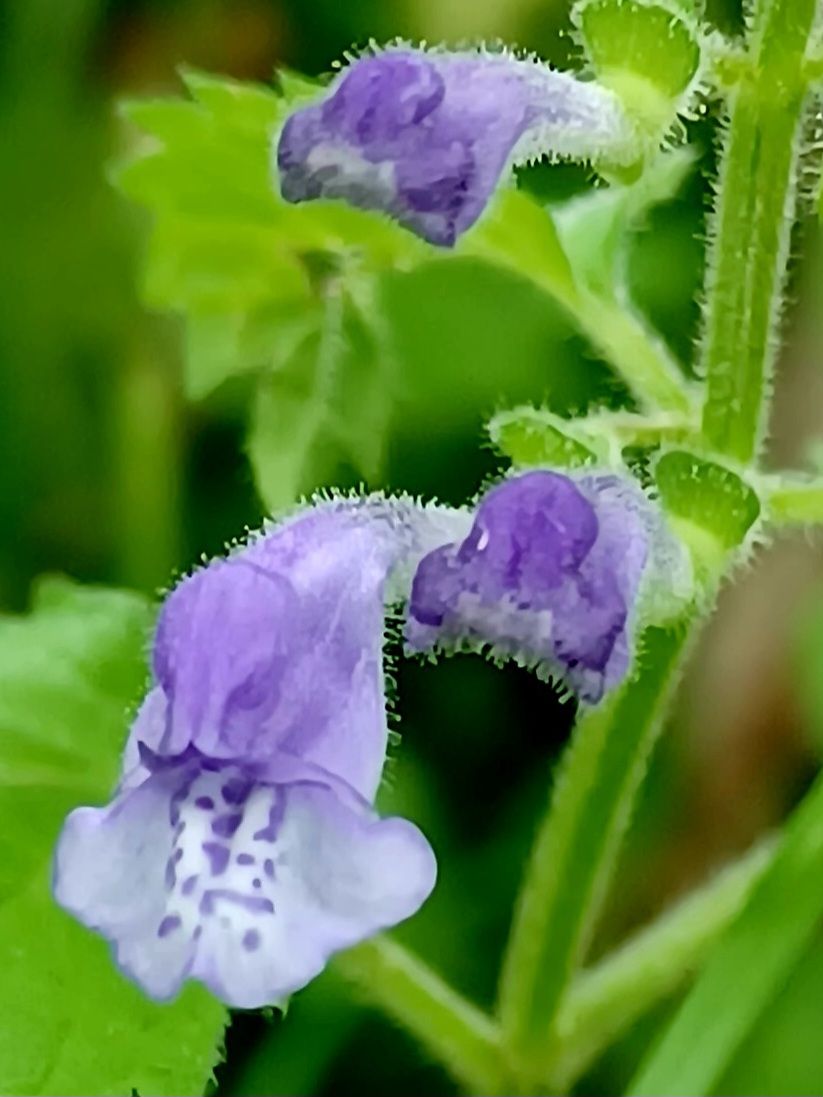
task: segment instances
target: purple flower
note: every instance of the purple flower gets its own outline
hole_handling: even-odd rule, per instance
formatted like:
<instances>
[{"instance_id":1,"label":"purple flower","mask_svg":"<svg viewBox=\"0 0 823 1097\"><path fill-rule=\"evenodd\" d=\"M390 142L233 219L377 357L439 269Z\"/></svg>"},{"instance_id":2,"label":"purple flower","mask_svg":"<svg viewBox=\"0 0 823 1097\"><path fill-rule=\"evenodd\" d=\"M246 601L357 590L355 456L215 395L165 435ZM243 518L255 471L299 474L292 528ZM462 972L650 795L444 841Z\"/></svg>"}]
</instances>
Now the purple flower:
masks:
<instances>
[{"instance_id":1,"label":"purple flower","mask_svg":"<svg viewBox=\"0 0 823 1097\"><path fill-rule=\"evenodd\" d=\"M511 166L545 154L589 160L608 154L615 160L626 156L631 132L616 95L592 82L585 83L533 60L519 59L507 53L430 52L395 48L360 58L334 80L324 101L292 113L280 135L276 153L282 196L291 203L320 198L341 198L358 207L384 211L429 242L448 247L479 218L503 174Z\"/></svg>"},{"instance_id":2,"label":"purple flower","mask_svg":"<svg viewBox=\"0 0 823 1097\"><path fill-rule=\"evenodd\" d=\"M533 471L505 481L487 493L478 506L471 531L464 540L436 548L422 559L413 580L406 636L410 650L486 646L499 656L514 657L548 675L560 677L584 700L594 702L623 679L630 665L635 610L642 582L652 573L666 573L676 599L687 594L684 554L667 534L658 513L635 483L610 474L571 477L548 471Z\"/></svg>"},{"instance_id":3,"label":"purple flower","mask_svg":"<svg viewBox=\"0 0 823 1097\"><path fill-rule=\"evenodd\" d=\"M435 878L435 859L425 838L409 821L377 818L372 806L385 758L387 734L382 663L384 599L396 597L387 582L431 548L466 528L464 516L375 499L321 504L193 574L174 589L163 606L153 646L153 684L133 724L119 789L108 807L75 809L65 823L55 858L55 895L64 908L112 941L119 966L156 999L173 996L187 977L201 980L232 1007L256 1007L280 1000L315 977L332 953L412 915L431 892Z\"/></svg>"}]
</instances>

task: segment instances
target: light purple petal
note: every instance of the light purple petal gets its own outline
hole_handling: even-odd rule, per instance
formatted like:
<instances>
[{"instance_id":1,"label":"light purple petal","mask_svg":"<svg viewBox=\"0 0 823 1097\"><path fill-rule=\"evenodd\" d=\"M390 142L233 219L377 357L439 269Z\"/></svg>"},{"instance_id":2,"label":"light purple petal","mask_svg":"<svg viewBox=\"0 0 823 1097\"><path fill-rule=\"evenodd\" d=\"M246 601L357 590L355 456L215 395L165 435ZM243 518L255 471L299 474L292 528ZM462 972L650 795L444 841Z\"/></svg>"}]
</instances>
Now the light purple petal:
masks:
<instances>
[{"instance_id":1,"label":"light purple petal","mask_svg":"<svg viewBox=\"0 0 823 1097\"><path fill-rule=\"evenodd\" d=\"M387 586L393 574L410 568L430 546L466 527L461 513L376 498L331 502L306 510L288 522L271 527L224 560L218 560L181 582L163 606L154 646L154 673L170 708L161 741L149 744L164 755L177 755L192 745L209 756L261 761L280 750L321 766L357 789L369 801L374 796L385 759L387 732L382 662L384 601L392 596Z\"/></svg>"},{"instance_id":2,"label":"light purple petal","mask_svg":"<svg viewBox=\"0 0 823 1097\"><path fill-rule=\"evenodd\" d=\"M434 884L436 868L429 844L412 824L399 819L378 820L356 793L310 779L285 784L261 780L239 765L200 758L191 752L179 764L147 759L156 769L143 784L122 794L106 809L77 809L67 820L56 854L55 896L66 909L113 941L118 964L154 998L172 997L186 978L199 979L230 1006L252 1008L278 1002L320 973L330 955L412 915L426 899Z\"/></svg>"},{"instance_id":3,"label":"light purple petal","mask_svg":"<svg viewBox=\"0 0 823 1097\"><path fill-rule=\"evenodd\" d=\"M288 623L299 619L299 599L287 577L254 566L240 553L214 561L182 582L170 595L161 611L153 649L154 676L169 701L168 726L160 745L162 752L177 755L191 742L205 753L230 757L243 754L276 709L286 668L304 637L289 635Z\"/></svg>"},{"instance_id":4,"label":"light purple petal","mask_svg":"<svg viewBox=\"0 0 823 1097\"><path fill-rule=\"evenodd\" d=\"M694 594L694 581L690 556L666 524L663 510L646 496L636 481L609 473L596 475L580 475L579 482L582 490L595 500L601 532L598 543L602 546L609 545L613 559L621 561L616 567L628 602L641 588L643 617L653 624L666 624L677 618ZM632 524L639 531L637 536L628 539L624 533Z\"/></svg>"},{"instance_id":5,"label":"light purple petal","mask_svg":"<svg viewBox=\"0 0 823 1097\"><path fill-rule=\"evenodd\" d=\"M168 701L161 687L155 686L147 694L143 700L132 723L123 753L121 787L135 787L143 782L149 775L149 770L145 767L141 754L142 749L146 747L153 751L157 751L166 733L168 721Z\"/></svg>"},{"instance_id":6,"label":"light purple petal","mask_svg":"<svg viewBox=\"0 0 823 1097\"><path fill-rule=\"evenodd\" d=\"M536 471L509 479L487 493L479 505L471 533L462 543L442 546L422 560L413 583L406 636L410 649L419 651L438 646L488 646L499 655L514 657L565 680L584 700L595 701L625 677L630 661L633 614L649 552L650 528L643 512L653 507L638 488L614 476L572 478L550 471Z\"/></svg>"},{"instance_id":7,"label":"light purple petal","mask_svg":"<svg viewBox=\"0 0 823 1097\"><path fill-rule=\"evenodd\" d=\"M276 155L282 195L293 203L316 198L342 198L356 206L384 211L432 243L449 246L480 216L505 169L514 163L547 153L589 159L610 151L618 159L628 136L628 125L614 94L593 83L584 83L532 60L519 59L507 53L389 50L357 60L334 81L324 101L297 111L289 118L279 138Z\"/></svg>"}]
</instances>

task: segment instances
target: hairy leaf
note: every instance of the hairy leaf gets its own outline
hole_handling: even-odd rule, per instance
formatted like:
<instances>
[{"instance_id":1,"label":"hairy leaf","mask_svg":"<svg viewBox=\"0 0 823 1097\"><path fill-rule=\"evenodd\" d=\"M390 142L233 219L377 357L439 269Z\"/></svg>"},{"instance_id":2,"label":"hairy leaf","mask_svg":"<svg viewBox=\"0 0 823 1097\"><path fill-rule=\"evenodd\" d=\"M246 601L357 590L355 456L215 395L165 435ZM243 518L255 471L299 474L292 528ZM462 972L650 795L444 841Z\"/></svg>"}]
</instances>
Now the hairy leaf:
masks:
<instances>
[{"instance_id":1,"label":"hairy leaf","mask_svg":"<svg viewBox=\"0 0 823 1097\"><path fill-rule=\"evenodd\" d=\"M137 595L111 590L81 588L61 579L49 579L39 587L30 616L0 618L0 971L0 1009L4 1018L0 1040L0 1092L17 1094L120 1095L135 1092L158 1095L202 1093L218 1056L225 1019L225 1010L201 988L189 988L175 1003L159 1007L117 972L106 943L65 915L52 900L49 881L52 849L66 812L80 804L105 802L115 781L130 709L146 680L144 647L152 616L149 605Z\"/></svg>"},{"instance_id":2,"label":"hairy leaf","mask_svg":"<svg viewBox=\"0 0 823 1097\"><path fill-rule=\"evenodd\" d=\"M278 511L330 479L337 479L340 466L348 465L367 481L377 479L382 465L384 440L392 407L392 358L372 320L368 299L370 291L362 287L367 296L363 308L351 293L331 287L324 302L308 314L278 327L274 365L258 387L248 448L261 496L270 510Z\"/></svg>"},{"instance_id":3,"label":"hairy leaf","mask_svg":"<svg viewBox=\"0 0 823 1097\"><path fill-rule=\"evenodd\" d=\"M185 69L183 78L192 99L137 100L123 105L124 116L145 135L114 175L124 193L154 213L145 274L145 296L152 307L182 311L188 324L186 374L187 390L195 399L206 395L232 374L265 366L276 351L280 317L312 313L317 308L316 255L337 256L338 266L372 271L401 264L423 248L416 239L382 216L357 210L335 201L291 206L280 199L272 163L272 146L289 111L319 89L288 74L281 74L278 91Z\"/></svg>"}]
</instances>

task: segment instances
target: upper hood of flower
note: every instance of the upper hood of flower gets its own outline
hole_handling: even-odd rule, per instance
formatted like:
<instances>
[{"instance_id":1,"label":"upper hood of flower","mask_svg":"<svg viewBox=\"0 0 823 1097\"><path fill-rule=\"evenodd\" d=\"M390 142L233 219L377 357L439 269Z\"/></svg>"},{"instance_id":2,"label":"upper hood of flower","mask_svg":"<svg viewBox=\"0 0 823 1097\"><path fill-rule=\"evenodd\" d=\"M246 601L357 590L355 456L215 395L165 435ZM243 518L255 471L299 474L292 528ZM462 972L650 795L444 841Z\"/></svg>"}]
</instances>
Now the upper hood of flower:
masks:
<instances>
[{"instance_id":1,"label":"upper hood of flower","mask_svg":"<svg viewBox=\"0 0 823 1097\"><path fill-rule=\"evenodd\" d=\"M489 491L480 501L469 536L461 542L440 546L421 561L412 586L406 635L409 648L420 651L438 647L487 647L499 656L509 656L565 682L583 699L594 703L623 680L630 666L637 611L643 589L659 581L658 570L671 566L663 580L670 583L676 578L682 552L666 529L656 507L633 481L613 474L572 476L542 470L511 477Z\"/></svg>"}]
</instances>

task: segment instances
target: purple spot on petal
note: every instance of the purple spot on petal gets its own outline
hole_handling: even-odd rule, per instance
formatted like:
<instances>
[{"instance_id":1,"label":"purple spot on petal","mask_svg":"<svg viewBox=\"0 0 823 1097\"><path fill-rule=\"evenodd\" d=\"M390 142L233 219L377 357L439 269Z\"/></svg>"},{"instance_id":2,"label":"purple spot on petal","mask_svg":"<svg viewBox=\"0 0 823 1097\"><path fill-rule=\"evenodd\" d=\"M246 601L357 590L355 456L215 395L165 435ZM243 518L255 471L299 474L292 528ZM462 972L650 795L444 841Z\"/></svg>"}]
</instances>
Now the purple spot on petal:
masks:
<instances>
[{"instance_id":1,"label":"purple spot on petal","mask_svg":"<svg viewBox=\"0 0 823 1097\"><path fill-rule=\"evenodd\" d=\"M255 863L255 857L249 853L241 852L236 859L237 863L241 865L251 865Z\"/></svg>"},{"instance_id":2,"label":"purple spot on petal","mask_svg":"<svg viewBox=\"0 0 823 1097\"><path fill-rule=\"evenodd\" d=\"M157 934L158 938L164 938L179 928L182 925L180 916L174 914L167 915L163 918L158 927Z\"/></svg>"},{"instance_id":3,"label":"purple spot on petal","mask_svg":"<svg viewBox=\"0 0 823 1097\"><path fill-rule=\"evenodd\" d=\"M241 823L243 816L239 813L220 815L212 822L211 827L213 833L217 836L223 838L230 838L235 834Z\"/></svg>"},{"instance_id":4,"label":"purple spot on petal","mask_svg":"<svg viewBox=\"0 0 823 1097\"><path fill-rule=\"evenodd\" d=\"M263 840L271 842L275 841L284 815L285 804L281 802L281 796L274 800L269 810L269 817L267 825L254 833L253 840Z\"/></svg>"},{"instance_id":5,"label":"purple spot on petal","mask_svg":"<svg viewBox=\"0 0 823 1097\"><path fill-rule=\"evenodd\" d=\"M257 950L259 948L261 940L259 932L255 929L249 929L244 934L242 940L243 949L250 952Z\"/></svg>"},{"instance_id":6,"label":"purple spot on petal","mask_svg":"<svg viewBox=\"0 0 823 1097\"><path fill-rule=\"evenodd\" d=\"M214 800L208 796L198 796L195 801L195 805L200 809L209 811L214 809L215 805Z\"/></svg>"},{"instance_id":7,"label":"purple spot on petal","mask_svg":"<svg viewBox=\"0 0 823 1097\"><path fill-rule=\"evenodd\" d=\"M217 889L205 890L200 902L200 911L204 914L214 914L216 900L222 900L240 907L250 913L274 913L274 904L267 898L263 897L246 895L231 889Z\"/></svg>"},{"instance_id":8,"label":"purple spot on petal","mask_svg":"<svg viewBox=\"0 0 823 1097\"><path fill-rule=\"evenodd\" d=\"M186 777L177 787L171 796L170 803L169 815L171 826L177 826L180 820L180 808L187 798L197 774L187 773Z\"/></svg>"},{"instance_id":9,"label":"purple spot on petal","mask_svg":"<svg viewBox=\"0 0 823 1097\"><path fill-rule=\"evenodd\" d=\"M193 940L196 941L199 939L202 934L202 925L198 924L195 928L192 935Z\"/></svg>"},{"instance_id":10,"label":"purple spot on petal","mask_svg":"<svg viewBox=\"0 0 823 1097\"><path fill-rule=\"evenodd\" d=\"M198 874L192 874L183 882L181 890L183 895L188 896L193 892L196 886L198 878Z\"/></svg>"},{"instance_id":11,"label":"purple spot on petal","mask_svg":"<svg viewBox=\"0 0 823 1097\"><path fill-rule=\"evenodd\" d=\"M261 879L257 877L253 879L252 883L254 888L259 889L262 885Z\"/></svg>"},{"instance_id":12,"label":"purple spot on petal","mask_svg":"<svg viewBox=\"0 0 823 1097\"><path fill-rule=\"evenodd\" d=\"M274 869L274 863L271 858L267 858L264 862L263 868L265 873L268 877L273 879L275 874Z\"/></svg>"},{"instance_id":13,"label":"purple spot on petal","mask_svg":"<svg viewBox=\"0 0 823 1097\"><path fill-rule=\"evenodd\" d=\"M221 845L215 842L207 841L202 844L202 849L209 861L211 874L214 876L222 875L228 866L230 855L228 848Z\"/></svg>"},{"instance_id":14,"label":"purple spot on petal","mask_svg":"<svg viewBox=\"0 0 823 1097\"><path fill-rule=\"evenodd\" d=\"M232 777L221 787L221 794L226 803L233 806L237 806L245 802L252 788L252 783L246 779L238 777Z\"/></svg>"},{"instance_id":15,"label":"purple spot on petal","mask_svg":"<svg viewBox=\"0 0 823 1097\"><path fill-rule=\"evenodd\" d=\"M166 889L171 889L176 885L176 874L173 860L169 859L166 863L164 877Z\"/></svg>"}]
</instances>

